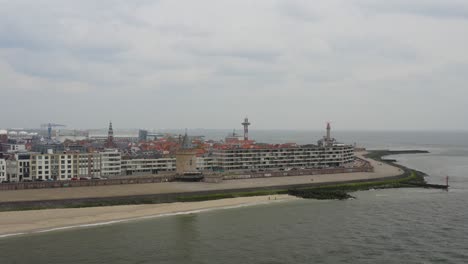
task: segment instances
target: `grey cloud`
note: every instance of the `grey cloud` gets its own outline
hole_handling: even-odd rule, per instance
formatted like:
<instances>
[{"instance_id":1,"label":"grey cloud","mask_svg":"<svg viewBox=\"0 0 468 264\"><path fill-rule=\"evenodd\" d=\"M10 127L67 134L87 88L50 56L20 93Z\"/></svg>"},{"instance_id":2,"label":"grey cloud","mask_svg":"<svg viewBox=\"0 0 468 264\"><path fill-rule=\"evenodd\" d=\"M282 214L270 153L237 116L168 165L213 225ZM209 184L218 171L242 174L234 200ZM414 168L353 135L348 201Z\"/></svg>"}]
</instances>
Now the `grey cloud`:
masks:
<instances>
[{"instance_id":1,"label":"grey cloud","mask_svg":"<svg viewBox=\"0 0 468 264\"><path fill-rule=\"evenodd\" d=\"M381 13L389 13L412 14L447 19L468 19L468 4L466 1L458 0L448 0L444 1L434 0L423 0L407 1L403 0L387 1L357 0L356 2L370 14Z\"/></svg>"},{"instance_id":2,"label":"grey cloud","mask_svg":"<svg viewBox=\"0 0 468 264\"><path fill-rule=\"evenodd\" d=\"M411 113L411 118L426 119L422 127L436 128L450 122L413 110L415 100L418 107L437 103L439 98L444 98L437 107L441 115L461 117L468 110L461 101L468 96L465 90L467 64L468 26L464 19L468 5L461 1L398 1L334 0L317 2L304 0L258 1L203 0L199 1L78 1L44 0L0 1L0 89L4 105L12 114L0 117L0 127L16 126L23 127L34 126L45 118L77 127L103 127L110 118L120 127L192 127L225 128L234 126L230 121L246 114L258 123L257 128L278 128L277 119L284 118L291 129L311 129L321 125L324 119L342 123L344 128L369 128L369 123L377 123L383 128L417 127L406 118L406 113ZM387 115L393 117L385 122L378 117ZM16 102L27 102L19 108ZM455 105L459 108L456 113L452 112ZM467 129L466 122L459 127Z\"/></svg>"},{"instance_id":3,"label":"grey cloud","mask_svg":"<svg viewBox=\"0 0 468 264\"><path fill-rule=\"evenodd\" d=\"M332 50L337 53L338 56L355 55L360 58L364 54L374 57L379 57L387 60L398 61L414 61L420 59L421 57L420 53L412 46L399 42L387 39L376 37L348 37L344 38L334 38L330 43Z\"/></svg>"},{"instance_id":4,"label":"grey cloud","mask_svg":"<svg viewBox=\"0 0 468 264\"><path fill-rule=\"evenodd\" d=\"M276 80L281 74L285 73L279 70L267 69L254 69L250 68L234 67L224 66L219 68L214 72L217 74L231 76L249 77L259 79L259 78L270 77L275 77Z\"/></svg>"},{"instance_id":5,"label":"grey cloud","mask_svg":"<svg viewBox=\"0 0 468 264\"><path fill-rule=\"evenodd\" d=\"M204 57L226 57L237 58L241 59L259 61L264 62L268 62L268 63L276 61L281 55L281 53L272 51L257 49L226 49L219 47L220 48L209 50L211 49L188 49L189 52L197 56ZM267 47L264 48L267 49Z\"/></svg>"},{"instance_id":6,"label":"grey cloud","mask_svg":"<svg viewBox=\"0 0 468 264\"><path fill-rule=\"evenodd\" d=\"M301 1L289 0L287 1L280 1L277 6L278 11L282 14L291 18L300 20L304 22L317 22L320 20L320 16L318 12L310 9L303 5Z\"/></svg>"}]
</instances>

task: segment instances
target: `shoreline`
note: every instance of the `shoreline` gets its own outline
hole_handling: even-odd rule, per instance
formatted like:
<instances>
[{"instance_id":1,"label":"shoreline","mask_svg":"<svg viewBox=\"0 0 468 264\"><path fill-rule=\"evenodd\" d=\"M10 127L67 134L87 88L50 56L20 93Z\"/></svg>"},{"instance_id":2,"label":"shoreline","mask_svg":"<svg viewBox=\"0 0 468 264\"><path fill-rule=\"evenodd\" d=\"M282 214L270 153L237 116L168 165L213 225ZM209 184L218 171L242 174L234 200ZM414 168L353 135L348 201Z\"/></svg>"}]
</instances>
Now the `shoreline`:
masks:
<instances>
[{"instance_id":1,"label":"shoreline","mask_svg":"<svg viewBox=\"0 0 468 264\"><path fill-rule=\"evenodd\" d=\"M24 235L38 234L42 233L106 225L130 222L169 216L206 212L215 210L228 209L251 206L298 200L300 199L293 196L285 195L271 195L267 196L262 196L242 197L196 202L184 202L144 205L125 205L101 207L78 208L66 209L51 209L24 211L0 212L0 239Z\"/></svg>"},{"instance_id":2,"label":"shoreline","mask_svg":"<svg viewBox=\"0 0 468 264\"><path fill-rule=\"evenodd\" d=\"M14 190L10 191L0 191L0 211L5 211L26 209L59 208L80 207L79 205L89 205L93 206L106 205L123 205L126 199L128 204L170 202L178 202L177 197L184 197L192 195L203 195L217 193L240 192L260 190L274 190L280 188L294 188L304 185L314 185L335 184L356 181L380 180L384 178L401 176L404 171L398 167L363 157L363 153L355 153L359 157L368 160L374 168L374 172L369 172L307 175L280 177L270 177L246 179L228 180L217 183L183 182L173 182L142 184L137 184L67 188Z\"/></svg>"},{"instance_id":3,"label":"shoreline","mask_svg":"<svg viewBox=\"0 0 468 264\"><path fill-rule=\"evenodd\" d=\"M78 208L57 208L36 210L8 211L0 212L0 238L71 229L112 224L160 217L172 215L196 213L220 209L224 209L302 199L297 197L288 195L288 190L278 190L279 186L271 185L269 190L247 192L241 193L225 193L226 189L210 190L216 192L212 195L198 196L194 193L187 193L186 199L180 199L170 203L161 203L119 204L112 205L103 203L99 206ZM386 162L379 158L368 158L375 166L378 172L373 174L367 173L356 179L351 177L345 180L337 181L329 175L322 175L300 176L307 179L316 179L323 176L324 181L314 182L315 188L330 189L336 188L340 189L347 188L348 191L359 190L363 185L368 186L375 185L383 182L390 177L396 180L405 178L410 174L414 174L415 170L390 162ZM255 182L254 178L247 180L238 180L244 182ZM325 179L334 179L333 183ZM218 186L214 184L209 186Z\"/></svg>"}]
</instances>

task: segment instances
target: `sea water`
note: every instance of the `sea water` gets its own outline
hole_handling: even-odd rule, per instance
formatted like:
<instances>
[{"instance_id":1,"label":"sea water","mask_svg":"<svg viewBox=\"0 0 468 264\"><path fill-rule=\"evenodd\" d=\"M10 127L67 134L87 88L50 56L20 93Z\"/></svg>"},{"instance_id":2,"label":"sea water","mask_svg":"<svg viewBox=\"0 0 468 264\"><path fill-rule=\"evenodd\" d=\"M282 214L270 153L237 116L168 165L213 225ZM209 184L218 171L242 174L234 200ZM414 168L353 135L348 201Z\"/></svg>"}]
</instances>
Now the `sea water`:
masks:
<instances>
[{"instance_id":1,"label":"sea water","mask_svg":"<svg viewBox=\"0 0 468 264\"><path fill-rule=\"evenodd\" d=\"M391 156L402 164L428 173L428 182L443 184L448 174L451 187L449 191L416 188L377 190L353 193L356 199L341 201L300 200L171 216L106 225L10 237L0 239L0 263L190 263L442 263L468 263L468 133L458 132L376 132L343 132L337 137L348 143L356 142L371 148L426 149L432 153ZM265 142L305 142L312 132L263 131L257 136Z\"/></svg>"}]
</instances>

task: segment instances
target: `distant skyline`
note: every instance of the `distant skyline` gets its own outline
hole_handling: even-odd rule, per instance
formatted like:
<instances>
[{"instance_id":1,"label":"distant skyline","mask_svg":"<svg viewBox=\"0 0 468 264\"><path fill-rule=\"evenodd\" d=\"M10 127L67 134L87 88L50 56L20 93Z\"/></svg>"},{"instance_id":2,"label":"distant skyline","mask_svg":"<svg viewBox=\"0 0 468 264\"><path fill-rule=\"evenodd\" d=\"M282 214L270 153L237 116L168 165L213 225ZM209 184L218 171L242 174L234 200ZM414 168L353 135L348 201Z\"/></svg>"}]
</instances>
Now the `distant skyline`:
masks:
<instances>
[{"instance_id":1,"label":"distant skyline","mask_svg":"<svg viewBox=\"0 0 468 264\"><path fill-rule=\"evenodd\" d=\"M248 115L254 129L323 130L327 121L331 121L335 130L468 130L468 51L468 1L456 0L393 0L335 0L323 1L289 0L230 1L224 0L176 1L125 0L79 1L49 0L0 0L0 95L1 101L0 128L22 127L39 128L40 124L50 122L66 124L68 128L106 128L110 119L116 128L181 128L240 129L243 118Z\"/></svg>"}]
</instances>

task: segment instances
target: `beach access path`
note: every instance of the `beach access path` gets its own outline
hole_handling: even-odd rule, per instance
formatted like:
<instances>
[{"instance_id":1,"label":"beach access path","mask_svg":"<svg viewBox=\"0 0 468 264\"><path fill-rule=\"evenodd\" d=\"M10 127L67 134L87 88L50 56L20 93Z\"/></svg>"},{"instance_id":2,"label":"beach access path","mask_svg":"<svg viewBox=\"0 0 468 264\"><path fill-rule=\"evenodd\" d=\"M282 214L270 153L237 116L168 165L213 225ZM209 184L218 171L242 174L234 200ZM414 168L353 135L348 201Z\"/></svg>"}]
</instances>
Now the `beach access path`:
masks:
<instances>
[{"instance_id":1,"label":"beach access path","mask_svg":"<svg viewBox=\"0 0 468 264\"><path fill-rule=\"evenodd\" d=\"M44 189L35 189L4 191L0 191L0 202L25 201L52 200L87 198L96 198L118 196L147 195L150 194L173 193L233 189L279 186L299 184L342 182L354 180L376 179L404 174L402 170L396 167L370 159L364 158L365 152L360 152L355 154L361 158L368 160L374 168L374 172L345 173L316 175L300 176L272 177L232 180L226 180L219 183L191 182L171 182L157 183L116 185L83 187Z\"/></svg>"}]
</instances>

